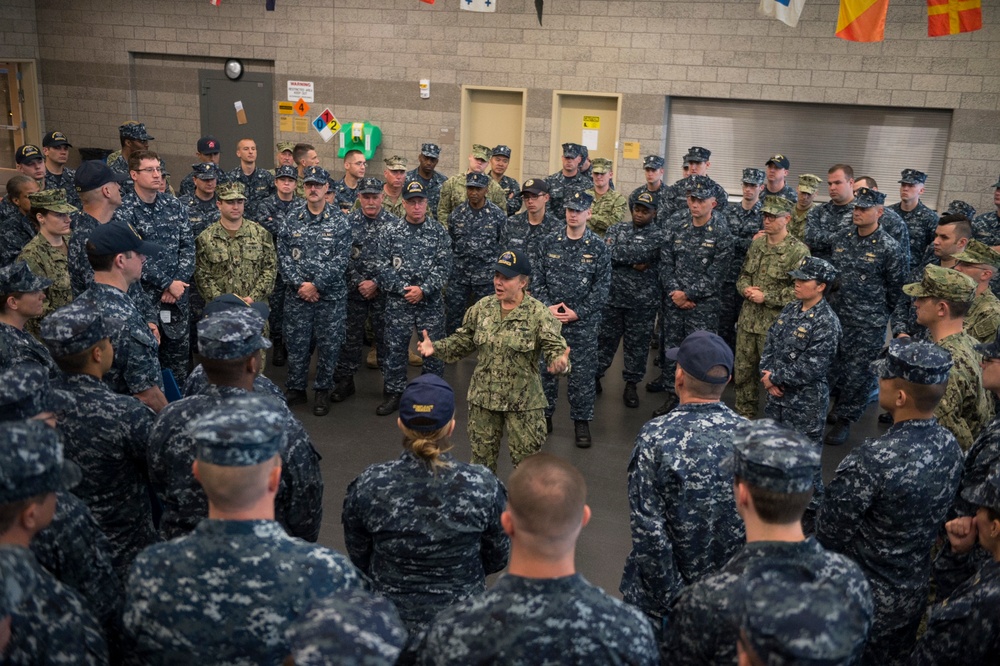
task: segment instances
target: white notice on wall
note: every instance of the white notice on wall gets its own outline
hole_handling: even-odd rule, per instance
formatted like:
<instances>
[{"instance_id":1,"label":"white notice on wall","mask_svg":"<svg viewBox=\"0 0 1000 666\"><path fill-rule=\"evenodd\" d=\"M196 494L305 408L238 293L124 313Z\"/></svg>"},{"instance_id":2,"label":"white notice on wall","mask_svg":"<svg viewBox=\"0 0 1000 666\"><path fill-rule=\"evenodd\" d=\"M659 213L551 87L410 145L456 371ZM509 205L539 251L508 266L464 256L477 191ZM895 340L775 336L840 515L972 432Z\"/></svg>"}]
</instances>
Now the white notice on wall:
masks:
<instances>
[{"instance_id":1,"label":"white notice on wall","mask_svg":"<svg viewBox=\"0 0 1000 666\"><path fill-rule=\"evenodd\" d=\"M582 132L582 144L589 150L597 150L598 144L598 139L599 131L597 130L584 129Z\"/></svg>"},{"instance_id":2,"label":"white notice on wall","mask_svg":"<svg viewBox=\"0 0 1000 666\"><path fill-rule=\"evenodd\" d=\"M310 81L305 81L287 80L287 93L286 100L295 102L301 99L309 103L314 103L314 82Z\"/></svg>"}]
</instances>

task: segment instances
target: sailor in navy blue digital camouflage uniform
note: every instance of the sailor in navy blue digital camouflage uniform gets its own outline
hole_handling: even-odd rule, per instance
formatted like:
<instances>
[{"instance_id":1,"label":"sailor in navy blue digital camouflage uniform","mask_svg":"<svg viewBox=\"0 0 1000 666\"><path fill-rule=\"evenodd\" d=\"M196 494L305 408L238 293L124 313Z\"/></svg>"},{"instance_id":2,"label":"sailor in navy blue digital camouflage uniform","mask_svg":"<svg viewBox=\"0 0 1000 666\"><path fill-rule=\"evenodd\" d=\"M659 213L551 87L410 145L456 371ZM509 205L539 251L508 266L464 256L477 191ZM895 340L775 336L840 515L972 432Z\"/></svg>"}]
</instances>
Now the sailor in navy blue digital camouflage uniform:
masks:
<instances>
[{"instance_id":1,"label":"sailor in navy blue digital camouflage uniform","mask_svg":"<svg viewBox=\"0 0 1000 666\"><path fill-rule=\"evenodd\" d=\"M575 143L563 143L562 148L562 169L546 178L549 188L550 201L549 207L555 217L560 220L564 219L565 203L574 192L587 190L593 188L593 180L580 171L583 146Z\"/></svg>"},{"instance_id":2,"label":"sailor in navy blue digital camouflage uniform","mask_svg":"<svg viewBox=\"0 0 1000 666\"><path fill-rule=\"evenodd\" d=\"M68 241L68 261L71 286L75 297L93 285L93 270L86 255L86 243L95 227L110 221L122 201L122 197L120 184L126 177L113 171L101 160L89 160L82 163L75 172L75 186L82 198L82 204L80 210L72 215L72 224L73 232ZM145 298L137 298L137 305L144 303ZM136 285L133 289L141 293L141 288Z\"/></svg>"},{"instance_id":3,"label":"sailor in navy blue digital camouflage uniform","mask_svg":"<svg viewBox=\"0 0 1000 666\"><path fill-rule=\"evenodd\" d=\"M378 281L386 299L384 326L385 352L381 365L386 404L378 409L378 414L393 413L406 384L409 341L415 330L419 336L425 329L432 339L444 338L444 310L442 290L452 270L451 242L447 230L427 217L428 201L424 187L418 180L405 183L402 195L405 214L403 219L387 224L380 235L377 261L379 266ZM423 372L442 376L444 368L444 362L434 356L424 359Z\"/></svg>"},{"instance_id":4,"label":"sailor in navy blue digital camouflage uniform","mask_svg":"<svg viewBox=\"0 0 1000 666\"><path fill-rule=\"evenodd\" d=\"M330 177L322 167L308 167L303 178L306 202L286 218L286 227L278 242L277 250L280 270L286 286L285 317L285 341L288 352L287 402L290 406L307 403L306 389L313 339L317 349L317 368L314 386L317 393L315 411L328 413L329 390L334 386L335 369L345 337L347 288L345 275L351 251L351 231L345 217L324 199Z\"/></svg>"},{"instance_id":5,"label":"sailor in navy blue digital camouflage uniform","mask_svg":"<svg viewBox=\"0 0 1000 666\"><path fill-rule=\"evenodd\" d=\"M900 186L900 201L889 208L899 214L908 228L910 244L910 271L916 269L926 249L933 240L939 217L937 213L924 204L920 199L920 195L924 192L927 174L915 169L905 169L901 171Z\"/></svg>"},{"instance_id":6,"label":"sailor in navy blue digital camouflage uniform","mask_svg":"<svg viewBox=\"0 0 1000 666\"><path fill-rule=\"evenodd\" d=\"M875 620L862 663L882 666L906 663L927 601L931 569L931 550L956 494L962 469L962 453L954 436L934 419L933 412L944 393L952 363L949 353L934 344L901 339L893 340L873 368L879 379L879 404L893 415L894 424L878 439L867 440L856 448L840 463L834 479L826 486L826 496L816 518L816 536L825 547L847 555L859 564L871 585L875 606Z\"/></svg>"},{"instance_id":7,"label":"sailor in navy blue digital camouflage uniform","mask_svg":"<svg viewBox=\"0 0 1000 666\"><path fill-rule=\"evenodd\" d=\"M506 213L486 198L489 175L471 172L466 175L467 200L460 203L442 223L446 223L451 242L453 260L452 269L445 295L446 332L449 336L460 326L468 305L492 294L495 258L502 250L499 244L501 231L507 219Z\"/></svg>"},{"instance_id":8,"label":"sailor in navy blue digital camouflage uniform","mask_svg":"<svg viewBox=\"0 0 1000 666\"><path fill-rule=\"evenodd\" d=\"M678 346L691 333L697 330L718 332L722 300L722 279L726 274L732 261L734 242L724 215L719 210L717 204L719 192L714 181L704 176L693 176L687 180L688 213L669 227L662 247L659 274L661 285L661 318L660 351L661 385L646 387L669 392L665 402L653 415L665 414L676 402L673 385L674 364L664 355L666 349Z\"/></svg>"},{"instance_id":9,"label":"sailor in navy blue digital camouflage uniform","mask_svg":"<svg viewBox=\"0 0 1000 666\"><path fill-rule=\"evenodd\" d=\"M820 472L820 449L805 437L768 419L741 424L735 432L731 465L735 483L736 508L746 525L747 545L717 572L693 584L682 592L670 616L669 639L666 649L671 664L732 663L736 656L741 594L747 582L746 575L755 568L787 573L801 568L810 572L815 583L835 594L840 613L862 618L854 643L853 658L859 658L872 621L873 607L870 588L860 568L846 556L825 550L815 539L804 536L801 519L812 494L814 477ZM810 609L811 597L795 600Z\"/></svg>"},{"instance_id":10,"label":"sailor in navy blue digital camouflage uniform","mask_svg":"<svg viewBox=\"0 0 1000 666\"><path fill-rule=\"evenodd\" d=\"M129 578L124 618L126 646L140 663L278 664L292 651L283 632L316 601L364 587L363 578L341 553L288 536L275 518L275 498L279 490L288 431L285 407L275 398L244 394L218 401L185 426L181 437L193 444L195 461L188 471L199 481L207 497L208 517L200 521L191 534L146 549L136 559Z\"/></svg>"},{"instance_id":11,"label":"sailor in navy blue digital camouflage uniform","mask_svg":"<svg viewBox=\"0 0 1000 666\"><path fill-rule=\"evenodd\" d=\"M740 202L726 208L725 215L734 241L732 262L724 277L725 282L721 292L722 306L720 312L719 334L735 349L736 345L736 324L744 300L738 291L736 285L749 249L756 236L762 232L764 198L762 194L765 176L764 170L749 167L742 170L742 198ZM787 200L794 202L796 198L792 197Z\"/></svg>"},{"instance_id":12,"label":"sailor in navy blue digital camouflage uniform","mask_svg":"<svg viewBox=\"0 0 1000 666\"><path fill-rule=\"evenodd\" d=\"M422 143L418 157L419 167L406 172L406 181L417 180L424 186L428 199L428 214L432 219L436 219L440 197L440 189L447 179L444 175L435 170L439 160L441 149L436 143ZM447 220L439 220L443 225Z\"/></svg>"},{"instance_id":13,"label":"sailor in navy blue digital camouflage uniform","mask_svg":"<svg viewBox=\"0 0 1000 666\"><path fill-rule=\"evenodd\" d=\"M640 192L632 203L632 222L612 225L604 238L609 250L612 268L612 277L607 303L603 310L599 332L598 369L597 385L600 389L600 379L610 366L620 343L623 339L623 378L625 385L623 400L626 407L637 408L639 403L636 385L644 378L655 321L660 301L660 289L658 267L664 235L662 228L655 223L656 201L652 192Z\"/></svg>"},{"instance_id":14,"label":"sailor in navy blue digital camouflage uniform","mask_svg":"<svg viewBox=\"0 0 1000 666\"><path fill-rule=\"evenodd\" d=\"M667 187L663 192L657 218L658 223L665 224L677 216L683 217L688 213L687 194L690 187L690 176L698 176L708 179L707 181L717 188L716 199L716 209L721 213L728 207L728 192L708 176L708 170L711 164L710 159L711 151L705 147L691 146L683 158L684 177Z\"/></svg>"},{"instance_id":15,"label":"sailor in navy blue digital camouflage uniform","mask_svg":"<svg viewBox=\"0 0 1000 666\"><path fill-rule=\"evenodd\" d=\"M562 230L564 223L553 215L548 206L549 200L549 185L545 179L530 178L523 183L520 194L525 210L509 217L501 230L500 247L520 253L528 257L533 265L538 265L540 261L538 250L540 243L545 236Z\"/></svg>"},{"instance_id":16,"label":"sailor in navy blue digital camouflage uniform","mask_svg":"<svg viewBox=\"0 0 1000 666\"><path fill-rule=\"evenodd\" d=\"M683 588L718 570L741 546L745 532L734 504L732 474L723 469L723 461L732 454L732 436L738 425L748 422L721 402L721 396L732 375L734 357L731 349L717 334L698 330L666 353L677 365L675 376L680 404L666 415L649 421L638 434L628 466L628 486L632 548L627 558L620 587L624 600L642 610L650 618L660 639L669 622L671 608Z\"/></svg>"},{"instance_id":17,"label":"sailor in navy blue digital camouflage uniform","mask_svg":"<svg viewBox=\"0 0 1000 666\"><path fill-rule=\"evenodd\" d=\"M508 216L515 214L522 207L521 187L515 179L506 175L511 156L511 150L509 146L503 145L498 145L491 151L489 177L493 178L504 191L507 197L506 212Z\"/></svg>"},{"instance_id":18,"label":"sailor in navy blue digital camouflage uniform","mask_svg":"<svg viewBox=\"0 0 1000 666\"><path fill-rule=\"evenodd\" d=\"M634 189L629 196L628 201L630 212L639 196L643 191L651 195L657 210L661 204L663 196L667 189L663 182L664 172L664 158L658 155L648 155L643 158L643 167L645 175L646 183Z\"/></svg>"},{"instance_id":19,"label":"sailor in navy blue digital camouflage uniform","mask_svg":"<svg viewBox=\"0 0 1000 666\"><path fill-rule=\"evenodd\" d=\"M42 338L65 374L58 387L73 397L60 411L58 428L62 435L66 457L78 464L85 474L74 491L88 506L111 544L116 573L123 580L132 561L140 550L159 540L154 525L148 485L147 444L155 413L133 397L114 393L101 379L113 363L113 349L110 342L111 325L100 312L85 300L77 300L47 316L41 327Z\"/></svg>"},{"instance_id":20,"label":"sailor in navy blue digital camouflage uniform","mask_svg":"<svg viewBox=\"0 0 1000 666\"><path fill-rule=\"evenodd\" d=\"M832 251L831 244L833 237L838 233L851 228L855 194L853 168L848 165L838 164L829 169L827 177L828 193L831 199L815 206L808 213L805 226L805 242L809 247L812 255L830 261Z\"/></svg>"},{"instance_id":21,"label":"sailor in navy blue digital camouflage uniform","mask_svg":"<svg viewBox=\"0 0 1000 666\"><path fill-rule=\"evenodd\" d=\"M20 261L0 267L0 298L4 299L0 307L0 370L6 369L18 363L27 361L36 363L45 367L51 377L56 378L60 372L44 345L23 329L25 325L30 319L41 315L45 297L44 290L51 285L51 280L33 274L25 262Z\"/></svg>"},{"instance_id":22,"label":"sailor in navy blue digital camouflage uniform","mask_svg":"<svg viewBox=\"0 0 1000 666\"><path fill-rule=\"evenodd\" d=\"M53 513L58 505L57 491L66 491L80 480L81 472L75 464L64 460L57 433L40 420L27 420L0 424L0 439L5 443L0 449L0 507L8 518L0 530L0 575L5 602L20 588L20 600L0 608L0 621L9 616L10 624L0 630L0 638L10 638L0 651L4 664L15 666L34 664L74 664L99 666L108 663L108 650L98 622L82 597L59 581L41 566L27 546L53 519Z\"/></svg>"},{"instance_id":23,"label":"sailor in navy blue digital camouflage uniform","mask_svg":"<svg viewBox=\"0 0 1000 666\"><path fill-rule=\"evenodd\" d=\"M501 518L504 529L511 537L511 555L509 568L486 593L464 600L439 614L417 648L417 664L428 665L507 664L616 664L634 666L649 666L660 663L657 647L649 624L639 612L587 582L576 570L574 562L577 538L590 519L590 509L586 504L586 483L581 473L566 461L543 452L525 458L509 478L509 503Z\"/></svg>"},{"instance_id":24,"label":"sailor in navy blue digital camouflage uniform","mask_svg":"<svg viewBox=\"0 0 1000 666\"><path fill-rule=\"evenodd\" d=\"M424 374L410 382L403 392L399 409L399 426L403 436L403 453L394 461L371 465L350 484L344 502L342 518L346 548L354 564L371 579L374 589L393 601L412 636L432 623L434 615L459 601L486 591L485 577L506 567L510 551L510 541L499 521L508 501L505 487L486 467L457 461L450 453L450 436L454 428L455 397L452 388L437 375Z\"/></svg>"},{"instance_id":25,"label":"sailor in navy blue digital camouflage uniform","mask_svg":"<svg viewBox=\"0 0 1000 666\"><path fill-rule=\"evenodd\" d=\"M190 467L196 452L196 443L183 433L192 419L231 397L255 393L255 378L261 366L261 351L272 346L263 336L263 319L254 309L226 309L205 318L198 324L198 348L210 385L202 392L171 403L158 417L149 436L148 451L150 483L164 507L159 531L164 538L172 538L190 532L206 514L206 500L204 494L190 474ZM313 542L317 540L322 517L323 482L319 466L319 457L300 421L286 407L279 410L283 414L288 443L281 449L282 469L275 505L275 519L293 536Z\"/></svg>"},{"instance_id":26,"label":"sailor in navy blue digital camouflage uniform","mask_svg":"<svg viewBox=\"0 0 1000 666\"><path fill-rule=\"evenodd\" d=\"M66 194L66 199L69 204L77 208L81 206L80 198L74 184L75 176L75 170L65 166L68 159L69 151L72 145L61 131L51 131L44 136L42 142L42 151L46 168L44 189L62 189Z\"/></svg>"},{"instance_id":27,"label":"sailor in navy blue digital camouflage uniform","mask_svg":"<svg viewBox=\"0 0 1000 666\"><path fill-rule=\"evenodd\" d=\"M223 173L213 162L207 162L192 165L192 178L194 182L192 193L179 196L179 201L186 207L193 236L196 238L211 225L218 221L221 216L217 203L216 191Z\"/></svg>"},{"instance_id":28,"label":"sailor in navy blue digital camouflage uniform","mask_svg":"<svg viewBox=\"0 0 1000 666\"><path fill-rule=\"evenodd\" d=\"M593 419L598 371L598 337L603 309L607 301L611 283L611 256L603 239L587 227L593 198L588 192L575 191L565 201L566 225L564 229L545 238L539 248L539 263L533 270L532 295L544 304L562 325L562 334L571 349L572 367L567 378L567 393L570 405L570 418L574 421L576 446L586 448L593 444L588 423ZM546 410L547 426L551 432L551 420L558 398L559 377L550 373L542 362L543 385L548 403Z\"/></svg>"},{"instance_id":29,"label":"sailor in navy blue digital camouflage uniform","mask_svg":"<svg viewBox=\"0 0 1000 666\"><path fill-rule=\"evenodd\" d=\"M837 399L830 416L832 424L824 440L827 445L843 445L849 434L851 425L859 420L875 388L876 379L870 367L884 343L887 325L899 301L904 298L901 288L906 281L906 266L897 243L878 223L885 199L884 193L861 187L852 203L853 225L831 235L830 240L830 262L842 277L839 290L831 298L830 303L842 324L844 341L832 366L831 390Z\"/></svg>"}]
</instances>

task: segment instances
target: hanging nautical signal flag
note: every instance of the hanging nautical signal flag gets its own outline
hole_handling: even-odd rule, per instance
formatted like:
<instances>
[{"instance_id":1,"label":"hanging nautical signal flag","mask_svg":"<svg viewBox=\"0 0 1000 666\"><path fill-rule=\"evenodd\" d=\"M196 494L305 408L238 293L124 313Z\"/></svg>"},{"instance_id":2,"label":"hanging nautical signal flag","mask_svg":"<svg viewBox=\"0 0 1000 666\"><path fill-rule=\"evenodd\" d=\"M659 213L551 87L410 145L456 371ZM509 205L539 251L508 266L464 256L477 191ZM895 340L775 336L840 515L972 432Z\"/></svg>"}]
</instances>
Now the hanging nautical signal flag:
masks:
<instances>
[{"instance_id":1,"label":"hanging nautical signal flag","mask_svg":"<svg viewBox=\"0 0 1000 666\"><path fill-rule=\"evenodd\" d=\"M423 2L427 4L434 4L435 0L421 0L421 2Z\"/></svg>"},{"instance_id":2,"label":"hanging nautical signal flag","mask_svg":"<svg viewBox=\"0 0 1000 666\"><path fill-rule=\"evenodd\" d=\"M496 12L496 0L460 0L460 7L464 10L479 12Z\"/></svg>"},{"instance_id":3,"label":"hanging nautical signal flag","mask_svg":"<svg viewBox=\"0 0 1000 666\"><path fill-rule=\"evenodd\" d=\"M975 31L982 28L981 0L927 0L928 12L928 36L940 36Z\"/></svg>"},{"instance_id":4,"label":"hanging nautical signal flag","mask_svg":"<svg viewBox=\"0 0 1000 666\"><path fill-rule=\"evenodd\" d=\"M840 0L840 8L836 32L836 36L842 39L859 42L875 42L883 40L886 15L889 0Z\"/></svg>"},{"instance_id":5,"label":"hanging nautical signal flag","mask_svg":"<svg viewBox=\"0 0 1000 666\"><path fill-rule=\"evenodd\" d=\"M759 11L763 15L776 18L791 27L795 27L799 20L805 0L760 0Z\"/></svg>"},{"instance_id":6,"label":"hanging nautical signal flag","mask_svg":"<svg viewBox=\"0 0 1000 666\"><path fill-rule=\"evenodd\" d=\"M214 6L218 6L221 4L221 0L210 0L210 4L211 4Z\"/></svg>"}]
</instances>

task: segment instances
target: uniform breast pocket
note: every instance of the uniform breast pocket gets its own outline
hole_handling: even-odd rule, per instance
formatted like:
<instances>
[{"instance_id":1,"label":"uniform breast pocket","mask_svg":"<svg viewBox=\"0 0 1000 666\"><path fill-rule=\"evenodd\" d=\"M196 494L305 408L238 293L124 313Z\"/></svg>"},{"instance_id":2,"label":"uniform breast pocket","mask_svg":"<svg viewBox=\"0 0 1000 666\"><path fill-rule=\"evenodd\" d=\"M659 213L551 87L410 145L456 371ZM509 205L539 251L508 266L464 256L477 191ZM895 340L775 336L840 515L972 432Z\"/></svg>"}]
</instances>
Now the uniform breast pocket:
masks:
<instances>
[{"instance_id":1,"label":"uniform breast pocket","mask_svg":"<svg viewBox=\"0 0 1000 666\"><path fill-rule=\"evenodd\" d=\"M536 345L535 337L533 330L519 328L508 331L504 333L504 341L505 345L517 352L523 353L532 351Z\"/></svg>"},{"instance_id":2,"label":"uniform breast pocket","mask_svg":"<svg viewBox=\"0 0 1000 666\"><path fill-rule=\"evenodd\" d=\"M211 247L206 253L207 258L210 263L215 264L225 263L229 261L229 251L224 247Z\"/></svg>"},{"instance_id":3,"label":"uniform breast pocket","mask_svg":"<svg viewBox=\"0 0 1000 666\"><path fill-rule=\"evenodd\" d=\"M795 360L801 357L808 348L811 341L811 332L805 332L797 330L793 333L788 345L788 356L790 360Z\"/></svg>"},{"instance_id":4,"label":"uniform breast pocket","mask_svg":"<svg viewBox=\"0 0 1000 666\"><path fill-rule=\"evenodd\" d=\"M244 244L242 247L242 257L244 260L253 262L261 259L263 254L263 245L258 242L250 242Z\"/></svg>"}]
</instances>

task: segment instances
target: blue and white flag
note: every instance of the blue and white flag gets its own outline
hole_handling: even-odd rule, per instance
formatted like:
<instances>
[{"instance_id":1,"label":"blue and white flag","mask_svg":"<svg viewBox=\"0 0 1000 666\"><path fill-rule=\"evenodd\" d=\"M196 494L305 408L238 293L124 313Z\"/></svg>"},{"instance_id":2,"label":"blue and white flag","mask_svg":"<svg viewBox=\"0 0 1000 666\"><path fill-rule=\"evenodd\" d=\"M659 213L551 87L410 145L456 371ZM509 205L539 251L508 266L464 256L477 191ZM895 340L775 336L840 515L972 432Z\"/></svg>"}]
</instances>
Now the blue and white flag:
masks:
<instances>
[{"instance_id":1,"label":"blue and white flag","mask_svg":"<svg viewBox=\"0 0 1000 666\"><path fill-rule=\"evenodd\" d=\"M799 20L805 0L761 0L759 7L759 12L765 15L776 18L791 27L795 27Z\"/></svg>"},{"instance_id":2,"label":"blue and white flag","mask_svg":"<svg viewBox=\"0 0 1000 666\"><path fill-rule=\"evenodd\" d=\"M495 12L497 0L459 0L461 8L464 10L480 12Z\"/></svg>"}]
</instances>

